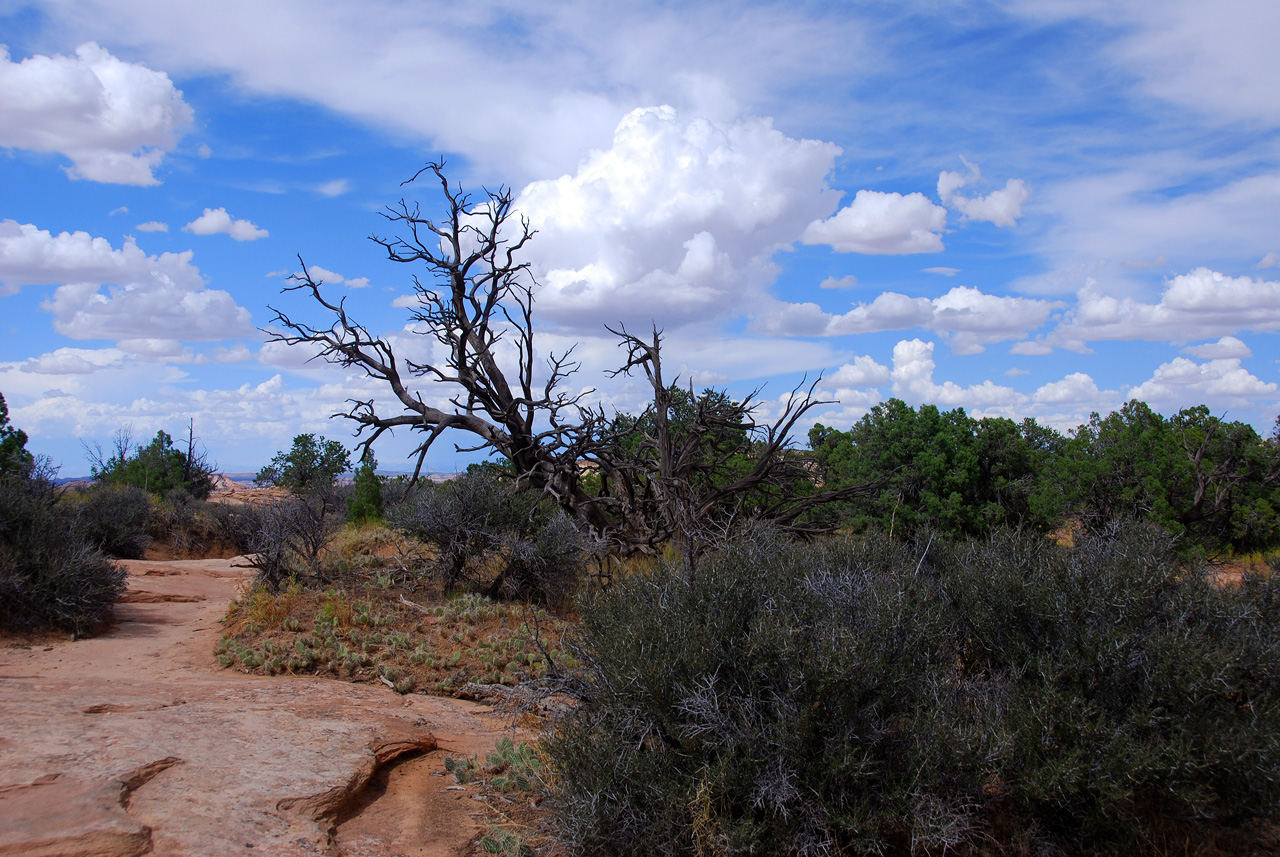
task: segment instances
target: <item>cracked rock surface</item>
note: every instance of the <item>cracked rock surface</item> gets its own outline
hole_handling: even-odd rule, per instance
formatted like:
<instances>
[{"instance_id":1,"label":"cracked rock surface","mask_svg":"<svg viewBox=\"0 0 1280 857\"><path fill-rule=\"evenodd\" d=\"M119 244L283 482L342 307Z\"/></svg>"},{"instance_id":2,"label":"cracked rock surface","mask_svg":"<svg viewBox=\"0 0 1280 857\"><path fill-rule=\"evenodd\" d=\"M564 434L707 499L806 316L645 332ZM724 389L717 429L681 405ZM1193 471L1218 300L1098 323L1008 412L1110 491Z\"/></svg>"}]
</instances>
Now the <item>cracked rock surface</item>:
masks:
<instances>
[{"instance_id":1,"label":"cracked rock surface","mask_svg":"<svg viewBox=\"0 0 1280 857\"><path fill-rule=\"evenodd\" d=\"M504 726L479 705L422 695L401 697L385 688L319 678L250 676L220 667L212 653L221 631L220 619L250 572L229 560L124 561L130 572L130 595L115 608L115 628L99 638L31 647L0 640L0 855L102 855L333 855L355 854L336 826L360 804L360 855L449 855L462 853L475 830L474 809L444 793L444 779L427 775L443 765L440 750L469 754L490 750ZM382 823L375 802L360 796L379 769L401 756L423 753L418 781L410 786L422 811L414 825Z\"/></svg>"}]
</instances>

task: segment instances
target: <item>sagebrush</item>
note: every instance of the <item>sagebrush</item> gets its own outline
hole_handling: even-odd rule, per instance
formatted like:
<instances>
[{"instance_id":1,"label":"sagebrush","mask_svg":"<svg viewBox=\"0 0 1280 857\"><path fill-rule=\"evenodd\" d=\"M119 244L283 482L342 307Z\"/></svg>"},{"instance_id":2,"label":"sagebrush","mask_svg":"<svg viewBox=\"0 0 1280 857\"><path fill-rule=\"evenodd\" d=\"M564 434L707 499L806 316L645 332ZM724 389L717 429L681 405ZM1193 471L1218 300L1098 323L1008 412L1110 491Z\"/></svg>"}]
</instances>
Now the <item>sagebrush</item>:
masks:
<instances>
[{"instance_id":1,"label":"sagebrush","mask_svg":"<svg viewBox=\"0 0 1280 857\"><path fill-rule=\"evenodd\" d=\"M1165 533L1133 525L1084 536L1069 550L1038 536L1001 532L985 541L957 543L830 540L795 546L763 533L705 562L691 580L670 566L630 578L583 601L581 659L590 666L582 701L560 725L550 744L562 841L574 854L937 853L994 842L1008 853L1050 853L1067 848L1127 854L1162 816L1230 826L1275 816L1280 783L1280 579L1252 576L1239 589L1213 588L1199 571L1180 566Z\"/></svg>"}]
</instances>

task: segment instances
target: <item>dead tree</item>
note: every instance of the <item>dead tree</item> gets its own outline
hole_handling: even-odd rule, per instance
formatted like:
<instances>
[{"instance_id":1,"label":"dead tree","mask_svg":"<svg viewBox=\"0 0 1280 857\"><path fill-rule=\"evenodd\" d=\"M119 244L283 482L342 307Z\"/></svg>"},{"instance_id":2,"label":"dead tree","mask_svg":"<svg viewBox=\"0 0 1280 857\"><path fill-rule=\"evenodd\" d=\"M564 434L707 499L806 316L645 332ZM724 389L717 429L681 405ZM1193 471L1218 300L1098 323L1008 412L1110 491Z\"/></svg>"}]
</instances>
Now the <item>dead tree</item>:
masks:
<instances>
[{"instance_id":1,"label":"dead tree","mask_svg":"<svg viewBox=\"0 0 1280 857\"><path fill-rule=\"evenodd\" d=\"M614 332L628 357L616 375L642 371L652 390L653 402L639 418L598 438L589 455L602 473L600 490L592 499L617 526L616 542L628 548L651 551L666 543L674 543L691 574L702 551L720 541L746 520L764 520L786 533L810 534L829 529L807 517L817 507L868 492L870 484L821 491L807 458L791 447L792 430L808 410L831 403L814 396L819 378L808 384L804 379L785 397L781 412L769 423L756 422L758 388L740 402L711 389L695 397L692 387L681 391L678 379L663 379L660 332L655 328L647 341L619 327Z\"/></svg>"},{"instance_id":2,"label":"dead tree","mask_svg":"<svg viewBox=\"0 0 1280 857\"><path fill-rule=\"evenodd\" d=\"M413 279L419 304L411 316L445 350L443 360L421 363L397 357L390 342L371 333L348 315L344 300L330 301L305 266L286 291L305 291L332 319L328 327L314 327L272 307L281 330L270 331L270 341L316 348L321 359L361 371L388 387L392 400L354 400L341 416L357 423L358 448L367 451L383 433L400 428L422 433L413 479L417 479L429 449L448 428L470 435L474 442L458 451L490 451L506 458L519 482L553 499L606 549L615 553L652 552L674 541L692 562L714 528L731 527L736 517L761 517L802 531L804 514L818 504L858 494L863 487L821 492L788 443L791 429L806 412L823 403L813 397L816 383L794 390L780 417L765 427L754 423L754 395L739 403L719 395L698 400L691 417L674 428L670 418L673 392L663 381L658 330L649 342L617 329L628 358L619 373L643 370L653 387L654 401L641 420L627 426L582 402L590 390L571 395L561 388L579 366L568 353L550 354L539 368L534 345L533 278L517 256L534 234L526 220L515 216L509 189L487 190L478 201L449 183L442 162L431 162L408 181L429 173L441 184L446 213L440 223L422 216L419 206L402 200L383 215L403 232L393 238L373 237L392 261L424 264L430 280ZM729 480L709 450L723 452L729 437L737 438L732 451L751 463ZM449 391L448 408L429 404L411 384L425 379ZM602 474L599 480L584 477L584 462L593 462Z\"/></svg>"}]
</instances>

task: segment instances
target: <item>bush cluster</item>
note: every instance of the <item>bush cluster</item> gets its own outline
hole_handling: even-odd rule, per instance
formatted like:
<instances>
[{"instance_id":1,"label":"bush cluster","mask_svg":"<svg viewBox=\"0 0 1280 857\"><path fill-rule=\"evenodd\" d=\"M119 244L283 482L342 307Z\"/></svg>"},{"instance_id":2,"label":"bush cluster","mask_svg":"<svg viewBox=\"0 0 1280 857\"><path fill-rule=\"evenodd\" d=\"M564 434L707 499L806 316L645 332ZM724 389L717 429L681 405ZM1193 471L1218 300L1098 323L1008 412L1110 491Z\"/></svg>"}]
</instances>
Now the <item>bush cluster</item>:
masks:
<instances>
[{"instance_id":1,"label":"bush cluster","mask_svg":"<svg viewBox=\"0 0 1280 857\"><path fill-rule=\"evenodd\" d=\"M126 571L111 562L93 543L83 519L59 500L59 492L52 480L52 472L35 461L23 470L0 474L0 627L20 630L63 629L80 636L99 624L125 589Z\"/></svg>"},{"instance_id":2,"label":"bush cluster","mask_svg":"<svg viewBox=\"0 0 1280 857\"><path fill-rule=\"evenodd\" d=\"M1280 579L1249 578L1240 589L1215 589L1200 572L1182 568L1161 530L1133 525L1082 538L1072 550L1036 536L999 532L983 542L901 544L884 539L834 540L797 546L760 533L704 563L691 581L670 566L630 578L583 601L581 658L590 668L583 700L560 725L550 744L562 838L572 852L630 854L757 853L939 853L996 838L1013 853L1052 853L1066 847L1125 852L1148 833L1155 818L1171 815L1234 824L1276 813L1280 782Z\"/></svg>"},{"instance_id":3,"label":"bush cluster","mask_svg":"<svg viewBox=\"0 0 1280 857\"><path fill-rule=\"evenodd\" d=\"M437 547L430 572L446 591L462 587L485 590L490 597L525 598L549 604L567 599L575 589L585 561L586 542L575 524L532 491L523 490L490 467L474 467L466 474L440 484L428 483L415 488L387 511L387 522L394 528Z\"/></svg>"}]
</instances>

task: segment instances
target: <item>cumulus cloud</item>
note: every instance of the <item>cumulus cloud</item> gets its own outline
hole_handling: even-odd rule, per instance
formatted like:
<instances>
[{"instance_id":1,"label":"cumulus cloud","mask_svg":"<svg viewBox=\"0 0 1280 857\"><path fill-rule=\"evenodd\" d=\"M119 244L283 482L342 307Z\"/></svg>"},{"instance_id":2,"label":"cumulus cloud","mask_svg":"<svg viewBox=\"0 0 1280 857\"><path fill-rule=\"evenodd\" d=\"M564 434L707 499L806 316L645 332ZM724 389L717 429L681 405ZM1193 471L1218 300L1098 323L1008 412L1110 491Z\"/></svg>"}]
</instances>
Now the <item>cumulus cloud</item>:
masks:
<instances>
[{"instance_id":1,"label":"cumulus cloud","mask_svg":"<svg viewBox=\"0 0 1280 857\"><path fill-rule=\"evenodd\" d=\"M1079 292L1076 305L1052 338L1058 341L1086 341L1140 339L1152 341L1184 342L1209 336L1230 336L1242 330L1263 331L1280 330L1280 282L1243 277L1233 277L1202 267L1166 281L1158 303L1146 303L1131 297L1117 297L1105 294L1093 279Z\"/></svg>"},{"instance_id":2,"label":"cumulus cloud","mask_svg":"<svg viewBox=\"0 0 1280 857\"><path fill-rule=\"evenodd\" d=\"M193 112L165 73L120 60L92 41L77 47L75 57L34 55L15 64L4 47L0 45L0 146L63 154L71 161L69 176L107 183L156 185L154 171L193 119Z\"/></svg>"},{"instance_id":3,"label":"cumulus cloud","mask_svg":"<svg viewBox=\"0 0 1280 857\"><path fill-rule=\"evenodd\" d=\"M1101 391L1092 377L1084 373L1076 372L1068 375L1059 381L1047 383L1036 390L1033 396L1036 403L1042 405L1087 404L1096 402L1105 397L1116 395L1115 391Z\"/></svg>"},{"instance_id":4,"label":"cumulus cloud","mask_svg":"<svg viewBox=\"0 0 1280 857\"><path fill-rule=\"evenodd\" d=\"M845 363L834 373L823 380L833 386L850 388L871 387L886 383L890 378L891 372L890 368L878 363L868 355L855 357L854 363Z\"/></svg>"},{"instance_id":5,"label":"cumulus cloud","mask_svg":"<svg viewBox=\"0 0 1280 857\"><path fill-rule=\"evenodd\" d=\"M820 16L770 4L734 8L731 16L718 4L684 6L560 4L518 9L505 4L378 3L376 14L361 14L334 0L285 0L267 5L175 3L136 6L99 0L51 4L43 13L55 22L147 51L149 61L176 74L225 75L246 91L301 99L428 143L431 151L462 152L488 176L500 175L517 184L574 169L585 147L605 146L620 116L638 104L670 103L715 119L724 118L737 97L753 112L777 116L790 127L810 119L811 104L795 97L798 86L824 92L826 81L845 81L854 69L874 65L874 53L862 48L867 33L847 10Z\"/></svg>"},{"instance_id":6,"label":"cumulus cloud","mask_svg":"<svg viewBox=\"0 0 1280 857\"><path fill-rule=\"evenodd\" d=\"M148 339L168 333L183 340L212 340L251 333L250 315L224 291L206 289L203 278L192 263L192 251L148 256L130 238L117 250L105 239L82 232L53 234L29 224L0 220L0 281L14 288L24 285L61 283L51 298L41 303L41 308L54 314L54 330L75 339Z\"/></svg>"},{"instance_id":7,"label":"cumulus cloud","mask_svg":"<svg viewBox=\"0 0 1280 857\"><path fill-rule=\"evenodd\" d=\"M1263 381L1244 369L1239 358L1216 359L1200 364L1186 358L1179 357L1158 367L1150 379L1129 391L1129 398L1139 399L1153 405L1177 408L1203 403L1221 406L1244 407L1256 404L1257 397L1274 396L1280 388L1276 383Z\"/></svg>"},{"instance_id":8,"label":"cumulus cloud","mask_svg":"<svg viewBox=\"0 0 1280 857\"><path fill-rule=\"evenodd\" d=\"M527 185L516 200L516 207L540 233L529 249L539 283L539 314L544 321L594 331L603 322L631 321L638 324L680 325L728 314L769 286L777 274L770 255L791 243L811 221L834 210L839 195L827 188L826 178L840 149L833 144L787 137L761 117L717 124L702 118L687 119L669 106L633 110L617 126L611 148L588 153L574 174Z\"/></svg>"},{"instance_id":9,"label":"cumulus cloud","mask_svg":"<svg viewBox=\"0 0 1280 857\"><path fill-rule=\"evenodd\" d=\"M946 407L1006 407L1024 404L1028 398L1010 387L995 385L989 379L980 384L963 387L948 380L939 385L932 379L936 366L933 356L935 344L917 339L898 341L893 350L893 368L890 376L894 394L911 404L928 403Z\"/></svg>"},{"instance_id":10,"label":"cumulus cloud","mask_svg":"<svg viewBox=\"0 0 1280 857\"><path fill-rule=\"evenodd\" d=\"M970 219L989 222L1002 227L1014 227L1022 214L1022 205L1030 197L1030 191L1021 179L1009 179L1004 187L983 196L967 197L958 193L960 188L981 181L982 177L980 169L976 165L961 157L969 171L967 175L953 171L941 171L937 186L938 194L943 203L951 206Z\"/></svg>"},{"instance_id":11,"label":"cumulus cloud","mask_svg":"<svg viewBox=\"0 0 1280 857\"><path fill-rule=\"evenodd\" d=\"M54 315L53 327L57 332L74 339L141 340L158 331L171 331L185 340L209 341L250 334L252 330L250 312L236 304L227 291L185 287L176 283L153 280L108 287L105 294L98 283L73 283L58 287L51 298L41 303L40 307Z\"/></svg>"},{"instance_id":12,"label":"cumulus cloud","mask_svg":"<svg viewBox=\"0 0 1280 857\"><path fill-rule=\"evenodd\" d=\"M943 276L952 277L959 273L961 269L943 266L935 266L922 269L924 271L922 272L935 274Z\"/></svg>"},{"instance_id":13,"label":"cumulus cloud","mask_svg":"<svg viewBox=\"0 0 1280 857\"><path fill-rule=\"evenodd\" d=\"M774 303L758 314L754 325L757 330L776 335L803 336L835 336L924 327L935 330L947 336L953 348L960 353L979 353L986 344L1020 337L1043 324L1059 303L1035 299L989 295L973 287L959 286L936 298L912 297L893 292L882 293L869 303L860 302L843 314L828 313L815 303Z\"/></svg>"},{"instance_id":14,"label":"cumulus cloud","mask_svg":"<svg viewBox=\"0 0 1280 857\"><path fill-rule=\"evenodd\" d=\"M137 224L136 229L143 232L168 232L168 226L166 223L157 221L150 221Z\"/></svg>"},{"instance_id":15,"label":"cumulus cloud","mask_svg":"<svg viewBox=\"0 0 1280 857\"><path fill-rule=\"evenodd\" d=\"M847 275L839 278L833 277L828 277L819 284L819 288L828 290L835 289L849 289L857 287L859 284L858 279L852 275Z\"/></svg>"},{"instance_id":16,"label":"cumulus cloud","mask_svg":"<svg viewBox=\"0 0 1280 857\"><path fill-rule=\"evenodd\" d=\"M1214 359L1247 358L1252 356L1252 351L1244 342L1233 336L1224 336L1214 343L1208 343L1197 346L1189 346L1183 349L1184 353L1204 359Z\"/></svg>"},{"instance_id":17,"label":"cumulus cloud","mask_svg":"<svg viewBox=\"0 0 1280 857\"><path fill-rule=\"evenodd\" d=\"M16 366L22 372L46 375L80 375L91 374L102 369L121 365L124 355L120 349L85 349L64 347L26 360Z\"/></svg>"},{"instance_id":18,"label":"cumulus cloud","mask_svg":"<svg viewBox=\"0 0 1280 857\"><path fill-rule=\"evenodd\" d=\"M1254 266L1258 269L1265 269L1280 266L1280 255L1275 252L1269 252Z\"/></svg>"},{"instance_id":19,"label":"cumulus cloud","mask_svg":"<svg viewBox=\"0 0 1280 857\"><path fill-rule=\"evenodd\" d=\"M198 271L191 263L192 251L149 256L130 238L117 250L105 238L91 236L84 231L54 235L31 224L21 224L13 220L2 220L0 224L0 282L12 287L69 282L119 283L140 282L172 282L184 288L204 286Z\"/></svg>"},{"instance_id":20,"label":"cumulus cloud","mask_svg":"<svg viewBox=\"0 0 1280 857\"><path fill-rule=\"evenodd\" d=\"M226 234L238 241L250 241L268 237L270 232L259 228L248 220L234 220L222 206L216 209L205 208L200 217L184 226L183 230L198 235Z\"/></svg>"},{"instance_id":21,"label":"cumulus cloud","mask_svg":"<svg viewBox=\"0 0 1280 857\"><path fill-rule=\"evenodd\" d=\"M946 224L946 211L919 193L906 194L859 190L851 204L841 209L831 218L810 222L800 239L807 245L828 245L838 252L885 255L898 255L940 252L944 249L941 234Z\"/></svg>"}]
</instances>

